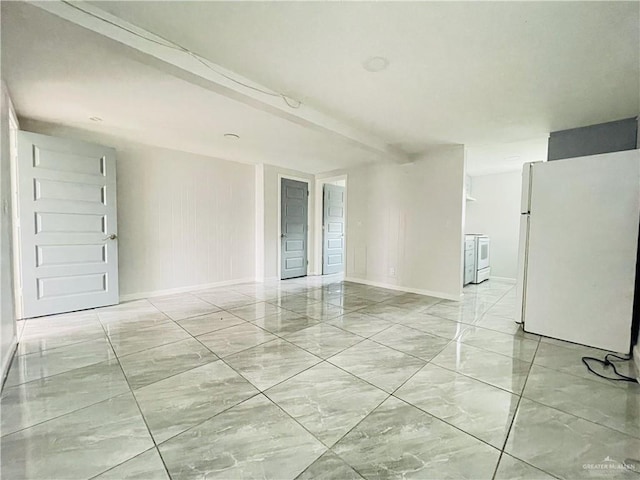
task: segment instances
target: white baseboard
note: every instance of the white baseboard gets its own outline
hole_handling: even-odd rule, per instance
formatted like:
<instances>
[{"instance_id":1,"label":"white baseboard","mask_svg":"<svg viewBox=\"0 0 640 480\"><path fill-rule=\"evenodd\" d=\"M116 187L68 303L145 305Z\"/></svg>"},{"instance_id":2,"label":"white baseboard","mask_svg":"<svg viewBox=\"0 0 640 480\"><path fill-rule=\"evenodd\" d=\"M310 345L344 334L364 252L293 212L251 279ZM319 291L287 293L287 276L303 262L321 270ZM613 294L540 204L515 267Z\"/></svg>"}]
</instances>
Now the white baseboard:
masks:
<instances>
[{"instance_id":1,"label":"white baseboard","mask_svg":"<svg viewBox=\"0 0 640 480\"><path fill-rule=\"evenodd\" d=\"M5 356L2 360L2 370L0 380L0 387L2 387L6 378L8 374L10 365L14 355L17 349L18 344L16 336L14 335L12 342L11 348L10 348Z\"/></svg>"},{"instance_id":2,"label":"white baseboard","mask_svg":"<svg viewBox=\"0 0 640 480\"><path fill-rule=\"evenodd\" d=\"M517 282L515 278L506 277L492 276L489 278L495 280L502 282L512 284L516 284Z\"/></svg>"},{"instance_id":3,"label":"white baseboard","mask_svg":"<svg viewBox=\"0 0 640 480\"><path fill-rule=\"evenodd\" d=\"M206 284L194 285L170 289L136 293L130 294L120 295L120 302L124 302L141 299L187 292L212 288L255 282L257 278L253 277L246 278L236 279Z\"/></svg>"},{"instance_id":4,"label":"white baseboard","mask_svg":"<svg viewBox=\"0 0 640 480\"><path fill-rule=\"evenodd\" d=\"M635 366L635 368L636 378L640 380L640 344L636 344L632 352L633 356L633 362Z\"/></svg>"},{"instance_id":5,"label":"white baseboard","mask_svg":"<svg viewBox=\"0 0 640 480\"><path fill-rule=\"evenodd\" d=\"M364 279L353 277L345 277L343 281L353 282L387 289L429 296L450 300L458 301L463 298L463 294L457 295L458 296L445 293L413 288L399 285L383 283L384 282L376 282Z\"/></svg>"}]
</instances>

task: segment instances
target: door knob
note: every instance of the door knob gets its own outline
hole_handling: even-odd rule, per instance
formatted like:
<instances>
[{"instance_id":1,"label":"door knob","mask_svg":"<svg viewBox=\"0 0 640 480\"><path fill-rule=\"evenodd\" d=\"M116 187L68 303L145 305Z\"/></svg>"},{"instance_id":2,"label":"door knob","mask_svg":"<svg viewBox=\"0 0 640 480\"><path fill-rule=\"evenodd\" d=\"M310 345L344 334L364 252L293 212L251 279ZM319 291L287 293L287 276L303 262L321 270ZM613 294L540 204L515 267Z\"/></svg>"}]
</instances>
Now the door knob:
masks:
<instances>
[{"instance_id":1,"label":"door knob","mask_svg":"<svg viewBox=\"0 0 640 480\"><path fill-rule=\"evenodd\" d=\"M113 240L117 239L117 235L114 233L109 235L103 240Z\"/></svg>"},{"instance_id":2,"label":"door knob","mask_svg":"<svg viewBox=\"0 0 640 480\"><path fill-rule=\"evenodd\" d=\"M286 234L282 233L284 234L281 234L281 238L286 238Z\"/></svg>"}]
</instances>

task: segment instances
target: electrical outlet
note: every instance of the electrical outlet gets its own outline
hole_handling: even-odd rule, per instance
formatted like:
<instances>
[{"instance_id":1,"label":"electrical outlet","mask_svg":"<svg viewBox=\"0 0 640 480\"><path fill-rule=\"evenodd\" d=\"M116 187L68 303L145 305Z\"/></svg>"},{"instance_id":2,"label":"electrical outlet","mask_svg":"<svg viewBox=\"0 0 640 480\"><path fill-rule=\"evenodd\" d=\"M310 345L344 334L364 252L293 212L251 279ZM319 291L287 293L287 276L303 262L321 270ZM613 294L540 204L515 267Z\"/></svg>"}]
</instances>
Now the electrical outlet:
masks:
<instances>
[{"instance_id":1,"label":"electrical outlet","mask_svg":"<svg viewBox=\"0 0 640 480\"><path fill-rule=\"evenodd\" d=\"M389 270L389 274L391 277L395 277L396 273L396 271L395 267L390 267Z\"/></svg>"}]
</instances>

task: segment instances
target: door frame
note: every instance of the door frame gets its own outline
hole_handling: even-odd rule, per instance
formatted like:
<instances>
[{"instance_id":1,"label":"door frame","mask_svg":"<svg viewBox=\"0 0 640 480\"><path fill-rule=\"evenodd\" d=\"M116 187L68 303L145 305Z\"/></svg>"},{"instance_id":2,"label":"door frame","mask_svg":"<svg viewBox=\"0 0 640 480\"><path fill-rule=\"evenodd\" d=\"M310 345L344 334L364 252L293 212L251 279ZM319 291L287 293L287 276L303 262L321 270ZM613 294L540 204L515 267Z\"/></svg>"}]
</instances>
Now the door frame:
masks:
<instances>
[{"instance_id":1,"label":"door frame","mask_svg":"<svg viewBox=\"0 0 640 480\"><path fill-rule=\"evenodd\" d=\"M282 212L282 179L287 179L306 183L309 194L307 198L307 229L306 233L307 247L307 276L314 274L309 256L311 235L310 237L311 226L309 219L310 217L311 183L310 179L282 173L278 173L278 188L277 217L277 278L280 282L282 273L281 271L282 247L281 237L282 231Z\"/></svg>"},{"instance_id":2,"label":"door frame","mask_svg":"<svg viewBox=\"0 0 640 480\"><path fill-rule=\"evenodd\" d=\"M315 229L314 262L317 270L315 275L323 275L322 271L323 261L323 252L324 232L322 227L323 223L324 191L324 185L333 183L339 181L344 181L345 192L344 209L345 207L344 222L344 230L345 234L344 249L344 268L343 275L346 275L348 255L348 234L348 174L342 174L318 179L316 181L314 223Z\"/></svg>"},{"instance_id":3,"label":"door frame","mask_svg":"<svg viewBox=\"0 0 640 480\"><path fill-rule=\"evenodd\" d=\"M11 262L13 270L14 300L14 315L16 319L22 319L23 315L21 255L20 228L19 196L18 181L18 133L20 130L18 119L12 104L9 104L9 125L10 137L9 141L10 161L11 200L12 210L11 215L12 255Z\"/></svg>"}]
</instances>

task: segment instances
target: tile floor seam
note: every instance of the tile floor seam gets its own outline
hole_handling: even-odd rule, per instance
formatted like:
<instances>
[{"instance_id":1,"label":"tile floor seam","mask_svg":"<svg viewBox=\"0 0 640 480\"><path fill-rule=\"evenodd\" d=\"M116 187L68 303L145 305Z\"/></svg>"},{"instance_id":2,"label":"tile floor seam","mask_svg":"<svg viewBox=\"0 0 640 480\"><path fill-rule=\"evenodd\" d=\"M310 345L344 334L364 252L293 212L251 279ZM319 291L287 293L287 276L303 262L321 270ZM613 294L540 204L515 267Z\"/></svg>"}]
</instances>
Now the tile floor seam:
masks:
<instances>
[{"instance_id":1,"label":"tile floor seam","mask_svg":"<svg viewBox=\"0 0 640 480\"><path fill-rule=\"evenodd\" d=\"M391 394L394 398L403 402L440 421L457 430L467 436L473 437L476 440L490 447L499 452L502 452L502 450L486 441L469 432L464 430L460 427L455 425L440 417L402 398L395 395L396 394Z\"/></svg>"},{"instance_id":2,"label":"tile floor seam","mask_svg":"<svg viewBox=\"0 0 640 480\"><path fill-rule=\"evenodd\" d=\"M361 471L356 468L356 466L352 465L345 459L336 452L334 451L332 446L328 451L330 451L357 473L361 478L365 480L369 480ZM335 447L344 437L342 437L339 441L334 444ZM381 404L376 407L376 409L381 405ZM352 431L349 431L345 436L349 433ZM307 467L308 469L311 465ZM340 479L335 479L338 480Z\"/></svg>"},{"instance_id":3,"label":"tile floor seam","mask_svg":"<svg viewBox=\"0 0 640 480\"><path fill-rule=\"evenodd\" d=\"M266 391L261 392L264 397L287 416L291 419L308 433L324 447L325 451L314 460L314 462L330 449L326 444L298 420L290 414L281 406L277 403L270 397L267 395ZM302 473L302 471L296 475L296 477ZM310 465L314 463L312 461Z\"/></svg>"},{"instance_id":4,"label":"tile floor seam","mask_svg":"<svg viewBox=\"0 0 640 480\"><path fill-rule=\"evenodd\" d=\"M486 352L492 353L524 362L533 364L533 356L531 360L524 360L523 358L505 354L494 350L491 350L487 348L469 343L463 340L458 338L457 342L465 345L480 349ZM531 341L530 339L526 341Z\"/></svg>"},{"instance_id":5,"label":"tile floor seam","mask_svg":"<svg viewBox=\"0 0 640 480\"><path fill-rule=\"evenodd\" d=\"M59 419L66 416L74 414L82 410L84 410L125 395L130 394L133 396L133 392L129 388L129 391L124 391L117 394L93 403L91 404L85 405L72 411L61 414L51 418L12 432L7 434L3 434L0 438L5 438L32 428L50 422L48 421Z\"/></svg>"},{"instance_id":6,"label":"tile floor seam","mask_svg":"<svg viewBox=\"0 0 640 480\"><path fill-rule=\"evenodd\" d=\"M384 403L389 399L392 395L387 392L383 390L382 391L387 394L385 398L381 401L367 414L355 424L340 437L335 441L331 447L328 447L328 449L338 456L347 464L352 468L357 471L356 468L334 451L333 448L336 446L347 436L363 422L371 415ZM363 478L367 478L359 472L358 472ZM375 387L380 390L379 387Z\"/></svg>"},{"instance_id":7,"label":"tile floor seam","mask_svg":"<svg viewBox=\"0 0 640 480\"><path fill-rule=\"evenodd\" d=\"M118 358L116 354L116 359L128 386L130 395L132 396L135 403L140 416L147 430L149 436L155 448L157 448L157 444L149 426L149 425L136 396L127 377L119 358ZM163 459L161 455L160 456L164 468L167 473L171 479L171 477L169 474L168 468ZM114 349L110 338L107 339L115 355L115 349ZM106 329L105 332L106 335Z\"/></svg>"},{"instance_id":8,"label":"tile floor seam","mask_svg":"<svg viewBox=\"0 0 640 480\"><path fill-rule=\"evenodd\" d=\"M218 356L219 359L223 359L237 354L243 353L254 348L265 345L266 344L275 341L281 337L278 337L274 339L268 339L262 342L247 347L240 350L229 353L225 355L221 356L215 353L211 348L206 346L201 340L197 339L199 342L213 353ZM271 332L266 332L269 333ZM274 335L276 334L271 334Z\"/></svg>"},{"instance_id":9,"label":"tile floor seam","mask_svg":"<svg viewBox=\"0 0 640 480\"><path fill-rule=\"evenodd\" d=\"M506 453L505 450L515 422L515 420L519 412L521 402L523 397L522 396L526 386L531 370L533 366L533 360L534 360L538 350L540 342L538 342L534 355L528 369L527 374L523 383L522 388L518 397L517 404L510 422L501 450L500 459L502 458L502 455ZM492 479L496 476L499 466L500 462L497 463ZM522 459L510 454L509 455L520 460ZM534 467L544 472L549 473L537 467Z\"/></svg>"},{"instance_id":10,"label":"tile floor seam","mask_svg":"<svg viewBox=\"0 0 640 480\"><path fill-rule=\"evenodd\" d=\"M451 341L455 340L457 344L458 343L463 344L470 347L503 357L512 359L520 361L520 362L533 364L535 355L531 360L525 360L492 350L488 350L488 349L480 346L474 345L464 342L456 337Z\"/></svg>"},{"instance_id":11,"label":"tile floor seam","mask_svg":"<svg viewBox=\"0 0 640 480\"><path fill-rule=\"evenodd\" d=\"M445 369L455 374L461 375L481 383L490 387L496 388L509 394L514 395L513 392L506 390L461 373L454 370L451 370L436 364L429 360L426 364L408 378L391 393L391 396L400 400L449 425L466 434L471 436L484 443L501 452L502 450L469 432L468 432L457 426L450 423L444 419L432 413L425 410L417 405L413 404L407 400L396 395L397 392L416 375L430 365ZM443 347L443 350L450 344L456 339L452 339L448 344ZM505 436L505 442L508 434L508 430ZM514 417L517 409L514 409Z\"/></svg>"},{"instance_id":12,"label":"tile floor seam","mask_svg":"<svg viewBox=\"0 0 640 480\"><path fill-rule=\"evenodd\" d=\"M326 360L304 349L301 349L319 359L320 361L308 367L265 389L262 389L254 384L239 371L235 368L222 357L218 356L218 359L221 361L252 386L260 393L264 394L265 391L278 385L322 363L326 362ZM276 340L274 339L260 344L229 355L227 357L256 347ZM278 337L278 339L283 340L297 348L302 348L290 342L283 338ZM209 348L195 337L192 337L198 341L206 348ZM217 414L209 418L210 419L219 414ZM212 351L212 353L216 353Z\"/></svg>"},{"instance_id":13,"label":"tile floor seam","mask_svg":"<svg viewBox=\"0 0 640 480\"><path fill-rule=\"evenodd\" d=\"M438 315L434 313L430 313L427 311L423 311L419 312L407 312L410 313L425 313L434 317L436 317L441 320L445 320L450 322L454 322L459 324L463 324L469 326L476 325L473 323L466 322L464 321L454 320ZM381 316L375 313L367 313L365 314L376 318L380 320L388 321L389 322L399 324L403 324L392 320L390 320Z\"/></svg>"},{"instance_id":14,"label":"tile floor seam","mask_svg":"<svg viewBox=\"0 0 640 480\"><path fill-rule=\"evenodd\" d=\"M391 320L386 320L394 324L389 327L396 326L401 326L409 329L414 330L420 334L423 334L445 340L450 341L456 338L464 332L464 330L460 332L456 333L456 334L453 338L449 338L439 335L425 331L417 329L414 327L401 323ZM377 335L379 332L373 335ZM455 322L458 323L460 322Z\"/></svg>"},{"instance_id":15,"label":"tile floor seam","mask_svg":"<svg viewBox=\"0 0 640 480\"><path fill-rule=\"evenodd\" d=\"M23 354L18 353L19 349L20 342L18 342L15 355L14 356L15 358L27 356L27 355L40 354L44 352L48 352L62 348L70 347L89 342L98 340L102 338L106 338L108 336L105 334L103 332L101 337L96 336L96 338L91 338L72 343L50 348L46 348L43 350L39 350L35 352L25 353L21 353Z\"/></svg>"},{"instance_id":16,"label":"tile floor seam","mask_svg":"<svg viewBox=\"0 0 640 480\"><path fill-rule=\"evenodd\" d=\"M501 451L500 457L495 471L492 480L495 480L495 476L498 470L503 456L507 456L515 459L549 476L554 479L561 480L561 478L533 465L532 464L513 455L505 451Z\"/></svg>"},{"instance_id":17,"label":"tile floor seam","mask_svg":"<svg viewBox=\"0 0 640 480\"><path fill-rule=\"evenodd\" d=\"M112 322L117 323L118 319L110 322L103 317L107 314L114 314L123 313L127 311L121 310L123 311L105 312L102 314L96 314L99 322L101 325L112 323ZM166 321L176 322L171 317L154 305L150 303L150 304L157 312L141 312L142 315L155 315L160 314L168 320ZM147 328L146 326L142 328Z\"/></svg>"},{"instance_id":18,"label":"tile floor seam","mask_svg":"<svg viewBox=\"0 0 640 480\"><path fill-rule=\"evenodd\" d=\"M220 310L213 312L187 317L179 320L172 320L176 323L180 323L184 321L198 319L198 318L223 313L221 312L227 313L231 315L236 318L246 321L246 320L241 318L229 311L224 309L220 309Z\"/></svg>"},{"instance_id":19,"label":"tile floor seam","mask_svg":"<svg viewBox=\"0 0 640 480\"><path fill-rule=\"evenodd\" d=\"M183 371L177 373L171 374L158 380L156 380L150 383L136 387L131 387L131 391L135 394L135 392L142 389L158 383L163 381L191 371L204 366L209 365L212 363L222 360L221 358L216 356L216 358L209 362L191 367Z\"/></svg>"},{"instance_id":20,"label":"tile floor seam","mask_svg":"<svg viewBox=\"0 0 640 480\"><path fill-rule=\"evenodd\" d=\"M160 446L174 439L195 428L196 428L222 414L240 405L245 402L250 400L263 393L256 387L256 392L249 396L250 397L245 398L207 418L200 421L196 424L190 426L184 430L173 435L163 440L154 446L159 450L159 446Z\"/></svg>"},{"instance_id":21,"label":"tile floor seam","mask_svg":"<svg viewBox=\"0 0 640 480\"><path fill-rule=\"evenodd\" d=\"M462 428L450 423L446 420L412 403L411 402L396 395L397 392L416 375L423 370L429 365L432 365L441 368L445 368L432 363L429 361L392 392L390 395L397 399L402 401L435 418L458 430L467 435L471 436L480 441L501 452L501 450L493 445L471 433L464 430ZM484 384L494 388L499 388L486 383ZM480 381L471 377L467 377L473 380ZM461 373L449 370L457 374ZM512 392L506 392L512 394ZM514 417L515 415L515 409L514 411Z\"/></svg>"},{"instance_id":22,"label":"tile floor seam","mask_svg":"<svg viewBox=\"0 0 640 480\"><path fill-rule=\"evenodd\" d=\"M283 340L316 356L319 356L312 352L292 342L283 336L282 332L273 332L266 329L255 324L255 322L261 319L251 320L253 321L244 320L248 323L254 325L254 326L263 330L268 333L272 334L282 340ZM290 332L286 332L284 335L288 335L293 334L304 331L304 330L315 327L322 324L330 325L329 322L331 320L335 320L335 318L339 318L340 316L333 318L326 321L316 321L316 324L306 326L298 330ZM226 356L234 355L243 351L245 351L260 345L262 345L274 340L267 340L267 341L257 345L252 346L237 352L232 353ZM362 337L364 339L368 339L356 334L352 333L354 332L349 332L334 325L331 325L332 326L339 329L352 334ZM354 344L340 351L341 352L354 346L358 344ZM230 327L225 327L225 329L215 330L220 331L229 328L233 328L234 326ZM304 315L300 314L300 318L305 318ZM312 318L310 317L306 317L307 318Z\"/></svg>"},{"instance_id":23,"label":"tile floor seam","mask_svg":"<svg viewBox=\"0 0 640 480\"><path fill-rule=\"evenodd\" d=\"M434 418L450 426L463 433L464 435L471 436L475 439L478 440L492 448L499 451L497 448L463 430L450 424L438 417L417 407L414 405L392 394L390 394L372 410L337 441L329 449L343 461L359 474L359 475L365 479L369 479L354 466L332 449L336 446L350 433L355 429L379 408L384 403L390 398L392 397L412 407L417 409L433 418ZM498 462L496 466L497 469Z\"/></svg>"},{"instance_id":24,"label":"tile floor seam","mask_svg":"<svg viewBox=\"0 0 640 480\"><path fill-rule=\"evenodd\" d=\"M118 464L113 466L108 469L101 472L93 476L88 478L87 480L93 480L102 475L113 470L118 467L144 454L154 450L157 450L157 448L154 444L154 446L138 454L133 457L129 458Z\"/></svg>"},{"instance_id":25,"label":"tile floor seam","mask_svg":"<svg viewBox=\"0 0 640 480\"><path fill-rule=\"evenodd\" d=\"M221 361L247 382L259 391L261 390L251 382L243 375L229 364L228 362L224 361L224 357L218 355L206 345L199 339L191 334L187 331L192 338L199 342L205 348L213 353ZM241 351L247 350L255 347L250 347ZM262 345L269 342L268 341L258 345ZM227 356L234 355L236 354L234 353ZM240 353L239 351L235 353ZM261 327L256 327L259 328ZM272 341L274 340L269 340Z\"/></svg>"},{"instance_id":26,"label":"tile floor seam","mask_svg":"<svg viewBox=\"0 0 640 480\"><path fill-rule=\"evenodd\" d=\"M458 371L446 366L441 365L430 361L433 365L446 370L450 372L456 373L463 376L484 384L491 387L496 388L504 392L509 393L515 395L520 395L512 391L506 389L500 386L489 383L486 381L472 376L463 372ZM489 353L494 353L493 351ZM528 363L527 361L523 363Z\"/></svg>"},{"instance_id":27,"label":"tile floor seam","mask_svg":"<svg viewBox=\"0 0 640 480\"><path fill-rule=\"evenodd\" d=\"M282 383L320 364L327 361L310 352L306 352L316 357L319 361L308 367L307 367L300 371L282 380L275 384L263 389L252 383L250 380L243 376L245 379L261 393ZM233 368L229 363L225 362L229 367L233 369ZM296 348L300 348L295 345L291 344ZM242 376L241 372L236 372L239 374ZM278 340L276 340L270 340L274 342Z\"/></svg>"},{"instance_id":28,"label":"tile floor seam","mask_svg":"<svg viewBox=\"0 0 640 480\"><path fill-rule=\"evenodd\" d=\"M535 356L532 364L537 366L557 372L565 374L580 379L593 381L599 383L603 385L607 385L613 388L620 390L625 390L624 385L620 385L607 383L596 380L597 376L590 377L594 374L589 373L589 377L585 377L559 368L554 366L550 366L541 364L535 362ZM548 343L540 341L540 344L548 344ZM566 348L568 350L572 349Z\"/></svg>"},{"instance_id":29,"label":"tile floor seam","mask_svg":"<svg viewBox=\"0 0 640 480\"><path fill-rule=\"evenodd\" d=\"M67 415L75 413L86 408L94 406L99 404L103 402L123 395L127 393L134 393L127 384L128 389L129 387L129 392L124 391L114 394L92 403L84 405L73 410L59 414L33 424L28 425L24 427L6 434L1 434L0 438L12 435L19 432L41 425L48 422L52 420L58 419Z\"/></svg>"},{"instance_id":30,"label":"tile floor seam","mask_svg":"<svg viewBox=\"0 0 640 480\"><path fill-rule=\"evenodd\" d=\"M278 338L274 339L269 339L265 341L234 352L228 354L224 356L220 356L213 351L210 347L208 347L197 338L193 337L200 342L204 346L221 359L224 358L241 353L254 348L274 341L278 339L286 341L290 343L298 348L303 348L294 344L278 334L279 333L272 332L264 328L257 325L252 321L244 321L247 323L252 325L257 328L262 330L271 335L272 335ZM198 336L208 335L212 333L219 332L227 329L236 327L241 324L231 326L204 334ZM296 333L315 326L321 322L317 322L316 324L308 326L290 333ZM309 353L312 353L314 356L318 356L311 352L303 349Z\"/></svg>"},{"instance_id":31,"label":"tile floor seam","mask_svg":"<svg viewBox=\"0 0 640 480\"><path fill-rule=\"evenodd\" d=\"M222 310L222 307L209 301L202 298L197 295L198 290L194 290L185 292L186 293L193 297L197 299L205 302L213 306ZM243 294L239 292L235 292L240 294L249 298L253 299L253 298ZM199 293L205 293L205 291L210 289L204 289Z\"/></svg>"},{"instance_id":32,"label":"tile floor seam","mask_svg":"<svg viewBox=\"0 0 640 480\"><path fill-rule=\"evenodd\" d=\"M389 325L379 331L374 333L369 336L363 336L363 335L352 332L333 324L329 323L328 324L346 332L349 333L359 336L364 339L371 339L371 337L383 332L395 325L393 324Z\"/></svg>"},{"instance_id":33,"label":"tile floor seam","mask_svg":"<svg viewBox=\"0 0 640 480\"><path fill-rule=\"evenodd\" d=\"M548 370L576 378L585 381L591 382L601 386L605 386L619 390L627 391L626 387L625 389L626 384L631 383L629 384L634 385L633 383L629 382L621 382L621 386L615 383L607 383L597 380L598 377L591 373L589 377L585 377L544 365L538 364L532 361L532 366ZM534 400L529 397L525 397L532 400ZM639 393L640 391L640 387L638 387Z\"/></svg>"},{"instance_id":34,"label":"tile floor seam","mask_svg":"<svg viewBox=\"0 0 640 480\"><path fill-rule=\"evenodd\" d=\"M528 401L546 407L582 420L614 432L620 434L633 438L640 440L640 434L636 435L629 433L595 421L580 415L561 409L556 406L547 404L538 400L527 397L522 397Z\"/></svg>"},{"instance_id":35,"label":"tile floor seam","mask_svg":"<svg viewBox=\"0 0 640 480\"><path fill-rule=\"evenodd\" d=\"M342 370L347 373L371 385L378 389L383 391L391 396L391 392L388 391L384 389L379 386L375 385L367 380L359 376L352 372L351 372L336 364L331 362L330 359L333 357L328 357L325 361L331 365ZM418 369L419 372L428 362L426 362L423 366ZM424 360L420 360L423 361L424 363ZM358 342L361 343L363 342ZM404 352L399 352L402 353Z\"/></svg>"},{"instance_id":36,"label":"tile floor seam","mask_svg":"<svg viewBox=\"0 0 640 480\"><path fill-rule=\"evenodd\" d=\"M87 367L94 366L100 363L108 361L110 359L104 360L104 359L96 362L73 368L61 372L46 376L33 379L29 381L7 386L3 384L2 393L4 393L5 389L9 389L26 385L43 380L48 379L74 371ZM116 360L117 359L117 355L113 351L113 359ZM10 366L11 368L13 365L13 359ZM4 381L6 384L6 377ZM113 350L111 346L109 347ZM64 348L63 346L59 348Z\"/></svg>"},{"instance_id":37,"label":"tile floor seam","mask_svg":"<svg viewBox=\"0 0 640 480\"><path fill-rule=\"evenodd\" d=\"M127 357L133 355L135 355L146 352L153 349L166 346L173 345L180 342L187 340L189 338L184 338L166 343L163 343L132 352L127 353L123 355L119 355L114 351L115 354L118 359ZM108 340L111 345L111 338L107 335Z\"/></svg>"},{"instance_id":38,"label":"tile floor seam","mask_svg":"<svg viewBox=\"0 0 640 480\"><path fill-rule=\"evenodd\" d=\"M324 361L345 351L346 350L359 344L366 340L366 338L362 338L356 343L343 348L340 350L325 358L318 355L314 353L310 350L299 345L284 337L279 337L283 340L293 345L298 348L300 348L311 354L312 354L320 358ZM305 329L294 332L291 333L297 333ZM311 326L307 328L312 328Z\"/></svg>"},{"instance_id":39,"label":"tile floor seam","mask_svg":"<svg viewBox=\"0 0 640 480\"><path fill-rule=\"evenodd\" d=\"M150 300L150 298L159 298L157 297L151 297L147 298L136 300L129 302L125 302L105 307L97 307L100 308L107 308L117 306L126 305L129 303L142 301L149 305L150 307L154 308L157 312L162 314L172 320L162 311L154 304ZM107 311L102 313L115 313L120 312L125 310L115 310L111 311ZM96 311L97 319L102 322L100 318L100 312ZM98 310L95 308L90 310Z\"/></svg>"},{"instance_id":40,"label":"tile floor seam","mask_svg":"<svg viewBox=\"0 0 640 480\"><path fill-rule=\"evenodd\" d=\"M365 339L373 342L383 347L388 348L395 351L400 353L411 357L422 362L427 362L429 361L425 359L409 353L405 352L394 347L383 344L378 341L374 340L372 337L368 337L370 338ZM442 348L444 348L451 342L449 342ZM383 332L378 332L377 334Z\"/></svg>"},{"instance_id":41,"label":"tile floor seam","mask_svg":"<svg viewBox=\"0 0 640 480\"><path fill-rule=\"evenodd\" d=\"M318 319L301 313L286 309L287 308L279 307L285 310L294 313L302 317L306 317L316 321L319 323L322 323L330 321L345 315L348 313L353 313L351 312L346 312L346 311L342 314L334 316L336 317L331 317Z\"/></svg>"}]
</instances>

